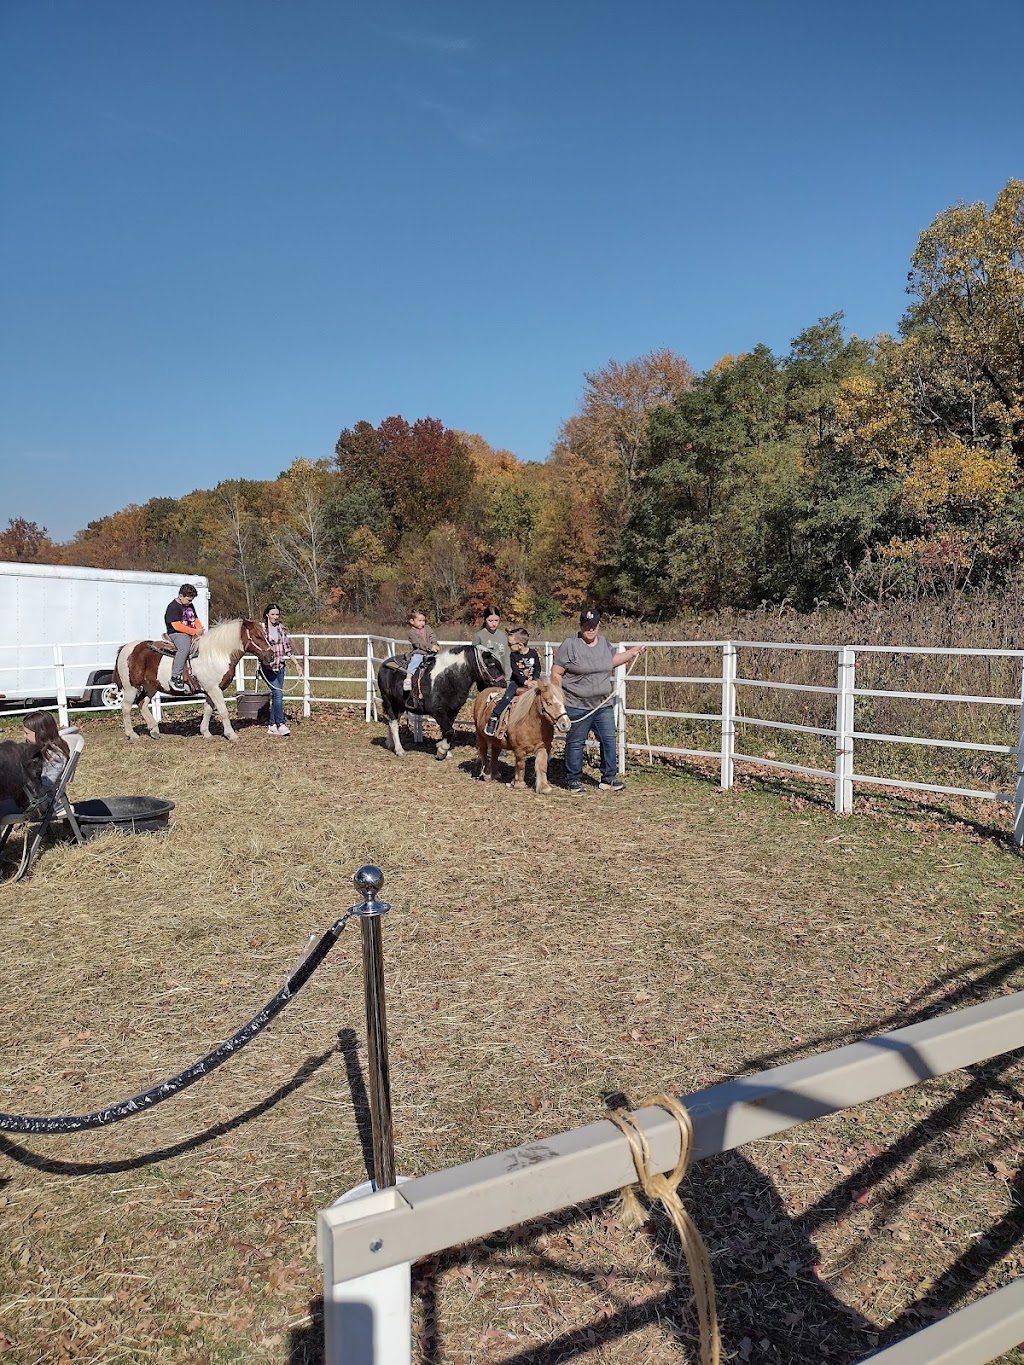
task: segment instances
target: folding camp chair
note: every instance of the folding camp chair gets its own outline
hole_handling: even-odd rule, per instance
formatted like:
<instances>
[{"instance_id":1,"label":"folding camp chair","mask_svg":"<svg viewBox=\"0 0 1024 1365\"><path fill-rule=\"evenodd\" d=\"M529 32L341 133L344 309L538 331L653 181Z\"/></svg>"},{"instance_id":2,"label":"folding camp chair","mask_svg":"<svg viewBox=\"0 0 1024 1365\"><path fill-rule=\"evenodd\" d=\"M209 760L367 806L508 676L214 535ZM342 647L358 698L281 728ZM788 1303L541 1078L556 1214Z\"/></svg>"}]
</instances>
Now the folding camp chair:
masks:
<instances>
[{"instance_id":1,"label":"folding camp chair","mask_svg":"<svg viewBox=\"0 0 1024 1365\"><path fill-rule=\"evenodd\" d=\"M75 726L60 732L68 745L70 754L55 786L25 811L0 817L0 853L5 846L13 830L20 827L23 831L24 841L20 863L13 880L22 880L27 873L52 824L59 820L67 820L78 844L85 842L72 806L66 795L66 790L73 776L85 744L84 738ZM37 827L33 836L33 827Z\"/></svg>"}]
</instances>

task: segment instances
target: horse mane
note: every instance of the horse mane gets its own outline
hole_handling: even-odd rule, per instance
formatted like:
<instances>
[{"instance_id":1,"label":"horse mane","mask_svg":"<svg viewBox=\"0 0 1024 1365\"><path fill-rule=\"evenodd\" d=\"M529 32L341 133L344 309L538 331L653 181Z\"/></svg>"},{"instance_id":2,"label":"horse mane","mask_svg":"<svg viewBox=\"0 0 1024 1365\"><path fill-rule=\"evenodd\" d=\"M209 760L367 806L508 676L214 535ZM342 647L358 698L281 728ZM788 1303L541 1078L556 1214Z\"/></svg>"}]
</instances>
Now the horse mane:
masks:
<instances>
[{"instance_id":1,"label":"horse mane","mask_svg":"<svg viewBox=\"0 0 1024 1365\"><path fill-rule=\"evenodd\" d=\"M217 623L209 628L200 639L200 657L203 661L213 664L223 672L229 668L233 668L242 652L241 619L229 619Z\"/></svg>"}]
</instances>

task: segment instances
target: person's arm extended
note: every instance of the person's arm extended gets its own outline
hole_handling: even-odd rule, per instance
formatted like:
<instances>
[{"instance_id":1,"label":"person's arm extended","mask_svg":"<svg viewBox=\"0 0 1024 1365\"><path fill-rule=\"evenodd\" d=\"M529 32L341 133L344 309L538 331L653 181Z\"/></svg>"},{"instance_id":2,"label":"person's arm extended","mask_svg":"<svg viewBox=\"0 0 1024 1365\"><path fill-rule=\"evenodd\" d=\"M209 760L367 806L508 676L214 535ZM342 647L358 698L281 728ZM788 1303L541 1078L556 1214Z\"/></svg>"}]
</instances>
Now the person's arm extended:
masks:
<instances>
[{"instance_id":1,"label":"person's arm extended","mask_svg":"<svg viewBox=\"0 0 1024 1365\"><path fill-rule=\"evenodd\" d=\"M612 659L612 666L613 668L626 663L630 663L646 650L647 645L638 645L614 655Z\"/></svg>"}]
</instances>

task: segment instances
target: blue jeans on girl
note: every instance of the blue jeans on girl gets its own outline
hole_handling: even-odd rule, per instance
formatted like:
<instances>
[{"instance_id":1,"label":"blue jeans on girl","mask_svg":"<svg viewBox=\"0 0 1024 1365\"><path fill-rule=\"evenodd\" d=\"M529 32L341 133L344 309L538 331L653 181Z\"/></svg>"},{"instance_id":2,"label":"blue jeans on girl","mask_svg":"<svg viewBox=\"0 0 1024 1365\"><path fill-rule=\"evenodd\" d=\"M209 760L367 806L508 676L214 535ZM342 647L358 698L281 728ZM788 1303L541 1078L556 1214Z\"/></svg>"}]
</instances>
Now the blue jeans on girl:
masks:
<instances>
[{"instance_id":1,"label":"blue jeans on girl","mask_svg":"<svg viewBox=\"0 0 1024 1365\"><path fill-rule=\"evenodd\" d=\"M286 667L283 663L280 669L275 670L261 665L263 675L271 688L270 725L276 726L285 725L283 698L283 681Z\"/></svg>"}]
</instances>

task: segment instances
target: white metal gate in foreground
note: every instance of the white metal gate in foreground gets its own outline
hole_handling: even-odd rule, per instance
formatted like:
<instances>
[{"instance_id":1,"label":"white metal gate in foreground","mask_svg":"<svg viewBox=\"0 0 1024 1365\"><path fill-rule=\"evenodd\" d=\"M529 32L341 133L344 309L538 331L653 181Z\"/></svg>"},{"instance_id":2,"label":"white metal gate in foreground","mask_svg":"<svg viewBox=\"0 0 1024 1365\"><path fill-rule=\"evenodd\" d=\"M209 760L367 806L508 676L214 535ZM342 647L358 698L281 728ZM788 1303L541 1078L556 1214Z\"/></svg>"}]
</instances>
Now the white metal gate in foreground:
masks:
<instances>
[{"instance_id":1,"label":"white metal gate in foreground","mask_svg":"<svg viewBox=\"0 0 1024 1365\"><path fill-rule=\"evenodd\" d=\"M613 1192L636 1179L628 1140L611 1121L601 1121L337 1205L319 1214L318 1251L324 1274L327 1365L407 1365L411 1360L409 1268L411 1261ZM694 1159L704 1158L1024 1046L1024 992L942 1015L931 1020L682 1097L694 1124ZM1020 1280L870 1357L881 1365L982 1365L1024 1340L1024 1280ZM670 1171L679 1155L679 1125L666 1111L651 1108L634 1115L650 1142L652 1171Z\"/></svg>"}]
</instances>

